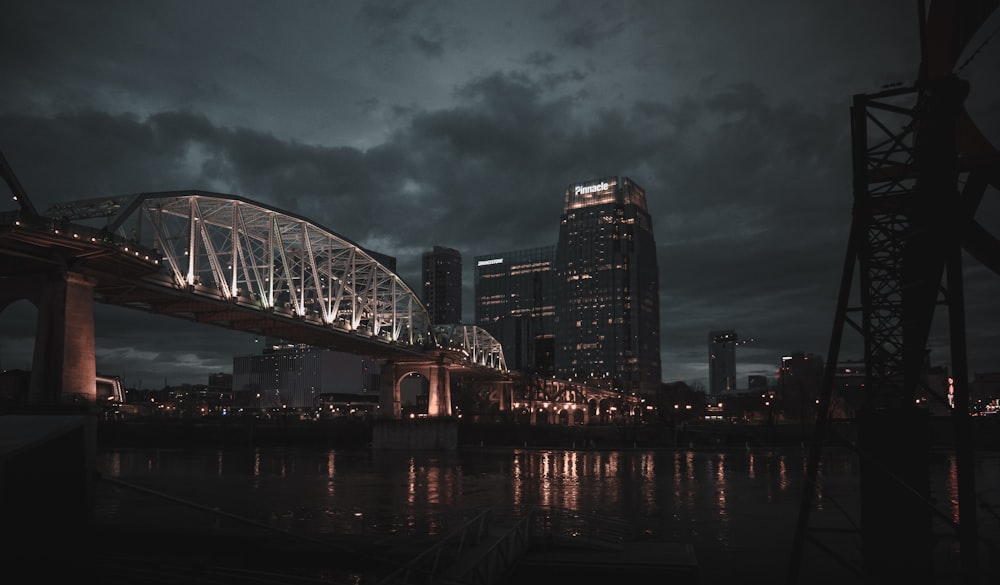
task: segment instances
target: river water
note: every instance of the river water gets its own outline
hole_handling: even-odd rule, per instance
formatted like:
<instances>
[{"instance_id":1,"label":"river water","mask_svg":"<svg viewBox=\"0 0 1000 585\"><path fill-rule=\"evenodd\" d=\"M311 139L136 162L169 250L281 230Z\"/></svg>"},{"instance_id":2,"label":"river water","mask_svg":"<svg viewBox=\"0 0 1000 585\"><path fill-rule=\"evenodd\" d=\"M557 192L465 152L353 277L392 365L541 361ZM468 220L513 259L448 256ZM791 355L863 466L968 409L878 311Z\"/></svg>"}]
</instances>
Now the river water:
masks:
<instances>
[{"instance_id":1,"label":"river water","mask_svg":"<svg viewBox=\"0 0 1000 585\"><path fill-rule=\"evenodd\" d=\"M691 545L698 563L698 583L731 583L733 579L784 582L795 532L807 455L804 449L664 450L551 450L464 448L446 453L263 447L208 449L110 448L98 452L98 466L103 475L158 492L175 500L103 488L98 491L98 516L101 522L208 525L209 515L191 508L201 506L299 534L315 535L376 534L418 538L443 534L487 507L499 518L514 518L536 508L563 520L560 530L603 532L627 542L649 541ZM820 521L843 506L849 509L858 503L858 461L850 454L827 453L818 479L824 497L817 498L812 517ZM932 494L945 514L957 517L955 466L953 455L932 455ZM1000 506L1000 454L980 454L976 464L977 488L983 500ZM847 575L824 555L807 552L802 567L802 582L843 582ZM980 519L982 534L1000 533L1000 518L985 511ZM857 549L843 548L856 561Z\"/></svg>"}]
</instances>

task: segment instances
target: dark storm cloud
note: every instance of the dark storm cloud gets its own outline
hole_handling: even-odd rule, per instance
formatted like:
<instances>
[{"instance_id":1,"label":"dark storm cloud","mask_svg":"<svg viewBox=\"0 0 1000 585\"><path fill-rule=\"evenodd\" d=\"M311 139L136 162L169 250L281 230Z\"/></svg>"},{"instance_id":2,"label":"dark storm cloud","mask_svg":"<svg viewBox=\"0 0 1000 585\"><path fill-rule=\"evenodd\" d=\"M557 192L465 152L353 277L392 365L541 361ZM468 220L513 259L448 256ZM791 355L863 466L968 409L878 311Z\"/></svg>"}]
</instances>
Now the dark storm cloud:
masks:
<instances>
[{"instance_id":1,"label":"dark storm cloud","mask_svg":"<svg viewBox=\"0 0 1000 585\"><path fill-rule=\"evenodd\" d=\"M0 54L6 89L0 96L0 146L41 210L58 201L149 191L192 189L240 195L305 217L367 247L396 257L401 277L417 284L420 254L435 245L455 247L465 257L465 320L471 320L474 256L556 243L564 190L575 182L611 175L629 175L646 189L658 247L665 379L704 379L708 330L732 328L755 341L741 347L740 372L768 373L786 351L826 352L852 209L848 111L853 93L875 91L882 83L912 80L918 62L914 5L908 0L880 2L419 2L395 1L295 3L217 0L197 2L14 2L5 12ZM161 317L152 328L165 336L154 340L129 311L103 307L99 324L99 367L147 370L146 379L180 375L177 370L225 369L233 354L249 354L253 339ZM965 71L973 82L972 111L991 137L997 137L996 87L997 52L983 51ZM995 324L995 276L969 266L969 320ZM996 362L994 332L976 331L978 363ZM982 210L1000 218L994 192ZM0 317L5 325L19 318L7 310ZM24 320L17 340L33 335ZM3 359L8 360L11 341L3 336Z\"/></svg>"},{"instance_id":2,"label":"dark storm cloud","mask_svg":"<svg viewBox=\"0 0 1000 585\"><path fill-rule=\"evenodd\" d=\"M609 22L587 18L560 36L560 42L566 46L590 50L596 48L602 43L614 38L623 33L628 23L620 20Z\"/></svg>"},{"instance_id":3,"label":"dark storm cloud","mask_svg":"<svg viewBox=\"0 0 1000 585\"><path fill-rule=\"evenodd\" d=\"M555 62L556 58L551 52L533 51L526 56L524 60L525 64L541 67L549 67Z\"/></svg>"},{"instance_id":4,"label":"dark storm cloud","mask_svg":"<svg viewBox=\"0 0 1000 585\"><path fill-rule=\"evenodd\" d=\"M805 185L798 175L822 176L834 162L816 152L842 151L841 132L822 117L798 112L796 107L765 103L761 92L744 84L700 100L684 99L675 104L641 103L633 107L607 108L588 120L580 120L573 97L547 98L542 83L525 74L495 74L475 79L458 89L459 104L453 108L418 113L385 143L369 150L303 145L249 129L220 127L201 116L180 112L161 113L144 118L87 112L60 115L53 119L6 116L2 122L30 142L10 145L27 161L41 161L53 144L61 151L51 158L75 165L53 174L27 164L22 170L42 193L77 193L73 198L185 188L221 191L255 199L304 216L362 244L381 243L383 252L398 256L400 272L408 282L416 283L420 252L436 244L457 247L470 260L477 255L556 243L563 190L572 182L613 174L630 175L646 187L658 240L664 302L663 324L666 351L703 344L708 330L726 326L764 332L777 312L805 324L807 308L834 285L830 270L812 284L803 284L803 275L838 261L848 214L831 221L829 210L847 206L840 187ZM145 355L155 353L151 343L134 339L129 345ZM797 252L808 252L805 259L788 253L788 241L797 241ZM817 137L804 141L798 131L810 128ZM467 294L466 313L471 315L471 294ZM108 350L106 358L122 353Z\"/></svg>"},{"instance_id":5,"label":"dark storm cloud","mask_svg":"<svg viewBox=\"0 0 1000 585\"><path fill-rule=\"evenodd\" d=\"M356 15L356 21L368 31L375 46L398 48L402 46L401 40L408 39L411 47L428 57L439 57L443 54L446 43L446 38L441 25L434 17L438 10L447 11L447 5L425 1L397 0L370 0L362 3Z\"/></svg>"}]
</instances>

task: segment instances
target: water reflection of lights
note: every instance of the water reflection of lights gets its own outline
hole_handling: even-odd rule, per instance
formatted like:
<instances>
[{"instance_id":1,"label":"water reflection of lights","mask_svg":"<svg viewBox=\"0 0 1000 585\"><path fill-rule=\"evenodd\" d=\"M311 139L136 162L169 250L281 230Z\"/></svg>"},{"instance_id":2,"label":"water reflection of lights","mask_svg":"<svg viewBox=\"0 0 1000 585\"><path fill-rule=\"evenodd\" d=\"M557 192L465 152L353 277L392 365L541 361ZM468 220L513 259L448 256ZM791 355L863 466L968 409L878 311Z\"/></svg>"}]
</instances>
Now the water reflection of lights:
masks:
<instances>
[{"instance_id":1,"label":"water reflection of lights","mask_svg":"<svg viewBox=\"0 0 1000 585\"><path fill-rule=\"evenodd\" d=\"M715 482L717 511L720 522L720 532L718 536L720 541L727 542L731 537L731 520L727 504L727 498L726 491L727 487L726 476L726 453L720 453L715 462Z\"/></svg>"},{"instance_id":2,"label":"water reflection of lights","mask_svg":"<svg viewBox=\"0 0 1000 585\"><path fill-rule=\"evenodd\" d=\"M779 459L778 487L783 491L787 490L790 484L787 466L786 458L783 454Z\"/></svg>"},{"instance_id":3,"label":"water reflection of lights","mask_svg":"<svg viewBox=\"0 0 1000 585\"><path fill-rule=\"evenodd\" d=\"M445 490L441 489L446 486L441 485L446 482L443 478L440 467L431 467L426 471L425 483L426 491L424 501L427 503L436 504L441 503L441 493Z\"/></svg>"},{"instance_id":4,"label":"water reflection of lights","mask_svg":"<svg viewBox=\"0 0 1000 585\"><path fill-rule=\"evenodd\" d=\"M364 531L367 535L425 535L449 531L475 511L489 506L499 517L518 516L535 507L575 523L565 526L586 536L591 523L617 517L637 534L739 548L756 545L762 534L771 534L773 527L745 528L779 518L796 518L798 498L789 493L801 483L804 454L791 449L785 458L780 452L732 450L722 455L708 451L629 450L613 454L605 450L517 450L505 453L489 450L464 452L454 457L429 457L419 454L376 453L372 458L342 451L306 452L265 448L246 457L246 451L225 450L223 478L215 474L219 458L214 450L205 458L180 460L170 451L139 453L109 449L101 463L125 478L147 475L146 467L156 468L155 477L169 494L184 481L184 491L193 490L228 511L266 513L279 520L283 528L333 534ZM857 468L834 461L824 468L829 500L819 502L830 510L832 499L857 478ZM946 459L942 458L936 485L942 504L955 483ZM114 513L139 519L144 510L126 498ZM990 479L1000 480L1000 465L989 467ZM258 483L250 494L238 488ZM288 479L279 480L278 470L283 469ZM287 510L296 511L290 518L280 515ZM101 503L105 511L117 502Z\"/></svg>"},{"instance_id":5,"label":"water reflection of lights","mask_svg":"<svg viewBox=\"0 0 1000 585\"><path fill-rule=\"evenodd\" d=\"M414 457L409 457L407 491L407 503L412 507L416 501L416 484L417 480L416 473L416 463Z\"/></svg>"},{"instance_id":6,"label":"water reflection of lights","mask_svg":"<svg viewBox=\"0 0 1000 585\"><path fill-rule=\"evenodd\" d=\"M675 513L683 510L688 511L692 510L695 504L694 495L694 490L689 488L694 479L694 453L690 451L683 453L679 452L675 452L674 457L674 508Z\"/></svg>"},{"instance_id":7,"label":"water reflection of lights","mask_svg":"<svg viewBox=\"0 0 1000 585\"><path fill-rule=\"evenodd\" d=\"M516 451L513 454L511 470L512 478L512 502L514 509L521 509L524 498L524 477L522 469L523 453Z\"/></svg>"},{"instance_id":8,"label":"water reflection of lights","mask_svg":"<svg viewBox=\"0 0 1000 585\"><path fill-rule=\"evenodd\" d=\"M644 453L641 457L641 462L640 466L641 472L641 476L643 480L643 497L645 502L651 507L655 505L656 499L656 482L655 459L652 453Z\"/></svg>"},{"instance_id":9,"label":"water reflection of lights","mask_svg":"<svg viewBox=\"0 0 1000 585\"><path fill-rule=\"evenodd\" d=\"M328 481L326 482L327 488L327 495L331 497L335 496L336 489L335 474L335 450L330 450L327 456L327 477Z\"/></svg>"},{"instance_id":10,"label":"water reflection of lights","mask_svg":"<svg viewBox=\"0 0 1000 585\"><path fill-rule=\"evenodd\" d=\"M946 489L948 500L952 509L952 520L957 527L960 523L959 502L959 485L957 459L954 454L948 456L946 479Z\"/></svg>"}]
</instances>

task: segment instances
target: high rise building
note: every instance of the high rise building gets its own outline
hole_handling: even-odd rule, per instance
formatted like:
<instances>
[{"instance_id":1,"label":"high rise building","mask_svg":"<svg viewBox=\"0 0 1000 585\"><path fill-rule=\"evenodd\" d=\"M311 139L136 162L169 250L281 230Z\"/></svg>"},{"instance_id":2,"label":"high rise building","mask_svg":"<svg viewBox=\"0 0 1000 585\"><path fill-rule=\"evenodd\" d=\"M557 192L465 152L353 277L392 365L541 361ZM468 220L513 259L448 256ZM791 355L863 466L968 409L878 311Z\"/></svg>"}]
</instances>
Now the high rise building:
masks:
<instances>
[{"instance_id":1,"label":"high rise building","mask_svg":"<svg viewBox=\"0 0 1000 585\"><path fill-rule=\"evenodd\" d=\"M628 177L608 177L568 186L566 191L555 260L557 289L555 375L567 379L580 379L603 384L620 392L650 395L658 391L661 384L658 265L654 238L644 190Z\"/></svg>"},{"instance_id":2,"label":"high rise building","mask_svg":"<svg viewBox=\"0 0 1000 585\"><path fill-rule=\"evenodd\" d=\"M475 324L488 332L501 343L508 368L515 371L552 376L553 372L555 297L553 268L555 245L476 257L475 282Z\"/></svg>"},{"instance_id":3,"label":"high rise building","mask_svg":"<svg viewBox=\"0 0 1000 585\"><path fill-rule=\"evenodd\" d=\"M821 393L824 368L824 362L822 358L814 354L801 352L794 352L788 355L782 356L776 384L783 414L786 420L805 421L814 421L817 413L817 400Z\"/></svg>"},{"instance_id":4,"label":"high rise building","mask_svg":"<svg viewBox=\"0 0 1000 585\"><path fill-rule=\"evenodd\" d=\"M438 246L434 246L432 251L426 252L422 256L423 302L427 309L432 324L457 324L462 322L462 283L461 254L455 249Z\"/></svg>"},{"instance_id":5,"label":"high rise building","mask_svg":"<svg viewBox=\"0 0 1000 585\"><path fill-rule=\"evenodd\" d=\"M715 396L736 391L736 355L735 351L738 343L738 336L734 330L721 330L719 331L710 331L708 337L709 377L709 394Z\"/></svg>"}]
</instances>

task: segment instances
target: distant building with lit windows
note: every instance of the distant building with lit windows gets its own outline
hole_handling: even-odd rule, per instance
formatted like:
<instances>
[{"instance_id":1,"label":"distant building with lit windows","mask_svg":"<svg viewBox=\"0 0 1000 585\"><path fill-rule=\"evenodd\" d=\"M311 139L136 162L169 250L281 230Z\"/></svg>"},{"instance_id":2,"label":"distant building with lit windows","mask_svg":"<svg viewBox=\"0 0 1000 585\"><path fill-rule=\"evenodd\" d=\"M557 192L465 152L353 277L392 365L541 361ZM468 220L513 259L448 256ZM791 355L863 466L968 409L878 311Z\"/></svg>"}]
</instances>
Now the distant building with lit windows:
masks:
<instances>
[{"instance_id":1,"label":"distant building with lit windows","mask_svg":"<svg viewBox=\"0 0 1000 585\"><path fill-rule=\"evenodd\" d=\"M431 324L457 324L462 322L462 264L460 252L454 249L434 245L432 250L422 255L422 286L423 294L422 301L427 309Z\"/></svg>"},{"instance_id":2,"label":"distant building with lit windows","mask_svg":"<svg viewBox=\"0 0 1000 585\"><path fill-rule=\"evenodd\" d=\"M268 339L261 354L233 357L232 387L237 405L265 409L281 408L311 410L320 407L328 397L336 395L355 395L357 400L378 403L382 361L347 353Z\"/></svg>"},{"instance_id":3,"label":"distant building with lit windows","mask_svg":"<svg viewBox=\"0 0 1000 585\"><path fill-rule=\"evenodd\" d=\"M734 330L721 330L719 331L710 331L708 337L709 381L709 394L715 396L736 392L737 388L736 367L736 348L738 344L738 336Z\"/></svg>"},{"instance_id":4,"label":"distant building with lit windows","mask_svg":"<svg viewBox=\"0 0 1000 585\"><path fill-rule=\"evenodd\" d=\"M816 421L818 398L820 397L824 370L824 359L812 353L794 352L782 357L776 384L779 399L784 418L790 421Z\"/></svg>"},{"instance_id":5,"label":"distant building with lit windows","mask_svg":"<svg viewBox=\"0 0 1000 585\"><path fill-rule=\"evenodd\" d=\"M475 324L488 332L501 343L508 368L514 371L553 376L554 331L555 313L554 265L555 245L480 256L475 257Z\"/></svg>"},{"instance_id":6,"label":"distant building with lit windows","mask_svg":"<svg viewBox=\"0 0 1000 585\"><path fill-rule=\"evenodd\" d=\"M606 177L572 185L566 189L555 258L556 293L555 375L561 379L583 380L602 385L624 394L654 395L661 387L658 266L654 238L644 190L628 177Z\"/></svg>"}]
</instances>

